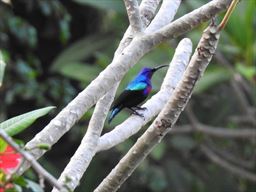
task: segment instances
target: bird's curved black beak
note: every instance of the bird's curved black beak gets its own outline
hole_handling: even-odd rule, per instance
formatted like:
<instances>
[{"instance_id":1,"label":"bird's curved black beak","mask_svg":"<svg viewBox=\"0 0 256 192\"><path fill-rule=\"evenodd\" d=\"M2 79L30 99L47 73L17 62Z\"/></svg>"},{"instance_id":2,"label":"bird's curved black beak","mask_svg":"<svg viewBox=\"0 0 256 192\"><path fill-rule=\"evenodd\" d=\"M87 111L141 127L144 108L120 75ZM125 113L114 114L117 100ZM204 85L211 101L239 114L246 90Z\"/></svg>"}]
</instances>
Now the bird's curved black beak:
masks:
<instances>
[{"instance_id":1,"label":"bird's curved black beak","mask_svg":"<svg viewBox=\"0 0 256 192\"><path fill-rule=\"evenodd\" d=\"M152 68L152 72L155 72L160 69L164 67L168 67L170 65L162 65Z\"/></svg>"}]
</instances>

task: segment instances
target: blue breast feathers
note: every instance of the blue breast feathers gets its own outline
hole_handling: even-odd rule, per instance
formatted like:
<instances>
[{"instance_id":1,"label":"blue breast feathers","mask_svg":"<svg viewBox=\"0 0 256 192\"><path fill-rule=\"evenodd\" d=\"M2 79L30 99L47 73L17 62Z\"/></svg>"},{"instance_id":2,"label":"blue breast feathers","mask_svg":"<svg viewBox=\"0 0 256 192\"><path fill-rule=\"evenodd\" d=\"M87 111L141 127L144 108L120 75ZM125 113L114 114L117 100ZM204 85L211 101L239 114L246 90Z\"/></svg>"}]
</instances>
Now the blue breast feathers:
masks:
<instances>
[{"instance_id":1,"label":"blue breast feathers","mask_svg":"<svg viewBox=\"0 0 256 192\"><path fill-rule=\"evenodd\" d=\"M145 82L137 82L139 83L135 82L131 82L126 88L126 90L133 90L134 91L139 90L143 90L147 88L148 84Z\"/></svg>"}]
</instances>

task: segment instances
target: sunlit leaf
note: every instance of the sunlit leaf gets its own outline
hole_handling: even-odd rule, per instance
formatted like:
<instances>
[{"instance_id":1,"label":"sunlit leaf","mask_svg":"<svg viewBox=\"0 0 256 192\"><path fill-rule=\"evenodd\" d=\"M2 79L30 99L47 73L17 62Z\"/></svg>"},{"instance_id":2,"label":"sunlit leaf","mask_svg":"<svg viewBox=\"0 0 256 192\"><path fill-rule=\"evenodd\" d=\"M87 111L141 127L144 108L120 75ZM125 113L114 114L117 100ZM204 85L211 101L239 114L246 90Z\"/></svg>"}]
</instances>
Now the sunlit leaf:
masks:
<instances>
[{"instance_id":1,"label":"sunlit leaf","mask_svg":"<svg viewBox=\"0 0 256 192\"><path fill-rule=\"evenodd\" d=\"M248 66L241 64L238 63L236 66L236 70L246 78L249 80L252 80L253 78L256 74L256 70L255 66Z\"/></svg>"},{"instance_id":2,"label":"sunlit leaf","mask_svg":"<svg viewBox=\"0 0 256 192\"><path fill-rule=\"evenodd\" d=\"M0 124L0 129L4 129L8 135L13 136L21 132L25 129L29 127L34 121L40 117L45 115L51 111L51 110L56 107L50 106L51 107L47 107L35 110L18 116L12 118L5 121Z\"/></svg>"},{"instance_id":3,"label":"sunlit leaf","mask_svg":"<svg viewBox=\"0 0 256 192\"><path fill-rule=\"evenodd\" d=\"M0 139L0 153L4 151L5 151L6 148L8 144L1 138Z\"/></svg>"},{"instance_id":4,"label":"sunlit leaf","mask_svg":"<svg viewBox=\"0 0 256 192\"><path fill-rule=\"evenodd\" d=\"M23 176L14 175L13 178L13 182L18 185L24 187L26 187L28 184L26 180Z\"/></svg>"}]
</instances>

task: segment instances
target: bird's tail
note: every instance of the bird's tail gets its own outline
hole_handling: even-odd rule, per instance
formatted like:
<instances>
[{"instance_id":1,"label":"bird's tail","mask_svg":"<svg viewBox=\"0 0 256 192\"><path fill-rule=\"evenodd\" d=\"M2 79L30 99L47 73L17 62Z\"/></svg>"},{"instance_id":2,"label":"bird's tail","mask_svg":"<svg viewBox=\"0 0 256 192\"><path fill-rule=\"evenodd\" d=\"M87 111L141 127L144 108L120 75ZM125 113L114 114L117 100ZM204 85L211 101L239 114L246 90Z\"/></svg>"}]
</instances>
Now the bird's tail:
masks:
<instances>
[{"instance_id":1,"label":"bird's tail","mask_svg":"<svg viewBox=\"0 0 256 192\"><path fill-rule=\"evenodd\" d=\"M114 108L111 112L111 113L108 119L108 123L110 124L110 123L113 119L122 109L123 108L121 108L117 107L119 108Z\"/></svg>"}]
</instances>

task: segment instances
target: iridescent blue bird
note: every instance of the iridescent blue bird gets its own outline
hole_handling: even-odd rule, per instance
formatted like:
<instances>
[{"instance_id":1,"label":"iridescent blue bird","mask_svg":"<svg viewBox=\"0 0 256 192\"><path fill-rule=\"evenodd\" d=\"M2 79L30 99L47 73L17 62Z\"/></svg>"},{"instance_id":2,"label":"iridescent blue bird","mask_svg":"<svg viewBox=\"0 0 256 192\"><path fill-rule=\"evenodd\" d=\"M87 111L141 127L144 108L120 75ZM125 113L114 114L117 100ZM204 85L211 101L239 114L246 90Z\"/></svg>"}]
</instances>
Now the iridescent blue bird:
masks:
<instances>
[{"instance_id":1,"label":"iridescent blue bird","mask_svg":"<svg viewBox=\"0 0 256 192\"><path fill-rule=\"evenodd\" d=\"M144 116L136 111L140 110L144 110L146 109L138 106L138 105L144 101L150 93L152 88L151 79L154 73L161 68L169 66L170 65L162 65L154 68L150 68L146 67L142 69L136 77L130 82L126 88L114 102L111 108L111 113L108 120L109 124L113 119L122 109L127 108L131 110L133 114L143 117Z\"/></svg>"}]
</instances>

